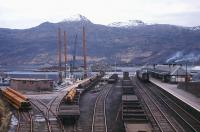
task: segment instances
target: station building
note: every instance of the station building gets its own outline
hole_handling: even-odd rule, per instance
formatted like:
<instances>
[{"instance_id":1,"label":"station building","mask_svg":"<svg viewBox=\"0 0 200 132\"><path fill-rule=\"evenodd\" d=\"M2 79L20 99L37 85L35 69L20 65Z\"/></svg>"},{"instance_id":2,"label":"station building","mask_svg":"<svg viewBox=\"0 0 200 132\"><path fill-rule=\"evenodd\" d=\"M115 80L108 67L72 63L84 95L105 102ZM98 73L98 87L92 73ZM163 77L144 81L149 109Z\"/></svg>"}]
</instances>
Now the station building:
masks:
<instances>
[{"instance_id":1,"label":"station building","mask_svg":"<svg viewBox=\"0 0 200 132\"><path fill-rule=\"evenodd\" d=\"M191 74L184 69L181 65L155 65L153 68L149 69L148 70L151 76L158 79L162 80L163 82L176 83L189 81L191 78Z\"/></svg>"},{"instance_id":2,"label":"station building","mask_svg":"<svg viewBox=\"0 0 200 132\"><path fill-rule=\"evenodd\" d=\"M41 79L25 78L11 78L10 83L10 87L17 90L38 91L52 90L53 88L53 82L54 84L53 80L49 79Z\"/></svg>"}]
</instances>

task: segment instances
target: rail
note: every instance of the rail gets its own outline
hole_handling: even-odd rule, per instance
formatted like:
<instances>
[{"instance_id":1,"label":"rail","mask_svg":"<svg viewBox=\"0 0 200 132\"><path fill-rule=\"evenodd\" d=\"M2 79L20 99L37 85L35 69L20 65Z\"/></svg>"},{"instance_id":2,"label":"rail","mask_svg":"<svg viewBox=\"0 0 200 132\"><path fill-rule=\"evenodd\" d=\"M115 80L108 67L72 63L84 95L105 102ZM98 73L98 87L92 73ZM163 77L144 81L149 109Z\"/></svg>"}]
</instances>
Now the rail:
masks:
<instances>
[{"instance_id":1,"label":"rail","mask_svg":"<svg viewBox=\"0 0 200 132\"><path fill-rule=\"evenodd\" d=\"M37 101L30 100L30 102L40 113L44 118L47 125L48 132L52 132L51 129L49 122L45 114L44 108L43 104L41 108L41 104Z\"/></svg>"},{"instance_id":2,"label":"rail","mask_svg":"<svg viewBox=\"0 0 200 132\"><path fill-rule=\"evenodd\" d=\"M58 96L56 97L52 100L51 101L49 105L50 106L48 106L40 100L37 100L39 103L43 105L46 109L46 118L47 118L50 129L50 130L54 132L55 131L60 131L58 132L63 131L63 127L62 123L58 117L56 113L54 113L51 109L51 107L53 103L56 99ZM57 119L52 121L51 120L51 119Z\"/></svg>"},{"instance_id":3,"label":"rail","mask_svg":"<svg viewBox=\"0 0 200 132\"><path fill-rule=\"evenodd\" d=\"M142 98L143 98L146 105L154 119L159 128L161 132L167 132L165 131L172 132L172 131L177 132L181 130L176 128L173 124L168 118L166 114L166 113L163 112L160 107L162 106L158 106L158 100L157 100L153 98L152 97L140 83L137 80L135 81L138 88L137 91L138 89L138 95L139 93Z\"/></svg>"},{"instance_id":4,"label":"rail","mask_svg":"<svg viewBox=\"0 0 200 132\"><path fill-rule=\"evenodd\" d=\"M109 86L103 89L102 90L100 93L97 97L94 108L93 112L92 127L92 132L97 132L95 131L102 132L100 131L104 132L107 132L107 128L106 115L106 99L109 93L112 88L110 84Z\"/></svg>"},{"instance_id":5,"label":"rail","mask_svg":"<svg viewBox=\"0 0 200 132\"><path fill-rule=\"evenodd\" d=\"M49 107L48 108L48 118L49 116L49 111L51 111L51 113L55 116L58 121L60 125L61 131L64 131L64 126L62 125L62 121L60 119L57 115L61 101L59 100L57 103L56 101L57 106L56 104L56 110L54 113L51 108L53 104L56 100L57 98L58 100L58 96L56 96L50 103ZM56 113L55 114L55 112L56 112Z\"/></svg>"},{"instance_id":6,"label":"rail","mask_svg":"<svg viewBox=\"0 0 200 132\"><path fill-rule=\"evenodd\" d=\"M149 90L155 95L157 95L163 103L167 105L169 109L170 108L181 120L183 125L183 121L184 123L185 129L187 129L187 131L191 131L198 132L200 131L200 121L198 120L185 110L174 101L163 93L163 92L160 91L151 84L152 85L148 85Z\"/></svg>"},{"instance_id":7,"label":"rail","mask_svg":"<svg viewBox=\"0 0 200 132\"><path fill-rule=\"evenodd\" d=\"M26 130L32 132L33 132L33 121L32 116L30 112L27 112L17 111L18 119L18 121L17 130L15 131L20 132L25 131Z\"/></svg>"}]
</instances>

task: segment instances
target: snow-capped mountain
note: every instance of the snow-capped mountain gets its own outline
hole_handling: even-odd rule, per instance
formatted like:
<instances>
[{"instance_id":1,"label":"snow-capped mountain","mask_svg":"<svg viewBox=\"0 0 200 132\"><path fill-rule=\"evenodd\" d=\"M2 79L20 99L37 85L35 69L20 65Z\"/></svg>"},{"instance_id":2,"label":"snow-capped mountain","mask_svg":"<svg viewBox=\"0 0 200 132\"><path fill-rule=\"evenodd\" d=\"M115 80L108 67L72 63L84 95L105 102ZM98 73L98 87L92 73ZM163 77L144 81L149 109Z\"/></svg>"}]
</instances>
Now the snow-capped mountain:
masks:
<instances>
[{"instance_id":1,"label":"snow-capped mountain","mask_svg":"<svg viewBox=\"0 0 200 132\"><path fill-rule=\"evenodd\" d=\"M90 62L105 61L109 63L116 61L116 57L119 58L117 63L143 64L172 63L193 63L199 64L200 60L200 30L192 30L188 27L184 27L166 24L148 24L138 20L130 21L124 23L120 22L111 24L109 26L92 23L85 17L81 15L77 15L66 18L64 22L63 21L55 23L45 22L35 27L29 29L17 30L2 28L0 28L0 65L36 65L48 64L53 65L57 63L56 58L57 41L58 37L57 36L58 28L61 28L62 31L66 31L68 35L67 39L68 43L69 55L73 55L75 34L78 34L77 43L77 52L78 58L82 59L82 26L86 26L86 37L88 56ZM114 29L110 26L116 27Z\"/></svg>"},{"instance_id":2,"label":"snow-capped mountain","mask_svg":"<svg viewBox=\"0 0 200 132\"><path fill-rule=\"evenodd\" d=\"M128 28L136 26L142 26L146 25L143 21L139 20L129 20L126 22L115 22L108 25L110 27L117 27Z\"/></svg>"},{"instance_id":3,"label":"snow-capped mountain","mask_svg":"<svg viewBox=\"0 0 200 132\"><path fill-rule=\"evenodd\" d=\"M82 21L89 22L91 21L84 16L79 14L75 14L77 15L73 15L68 17L63 20L63 22L71 22Z\"/></svg>"},{"instance_id":4,"label":"snow-capped mountain","mask_svg":"<svg viewBox=\"0 0 200 132\"><path fill-rule=\"evenodd\" d=\"M191 27L188 29L196 31L198 30L199 31L200 30L200 26L194 26L196 27Z\"/></svg>"}]
</instances>

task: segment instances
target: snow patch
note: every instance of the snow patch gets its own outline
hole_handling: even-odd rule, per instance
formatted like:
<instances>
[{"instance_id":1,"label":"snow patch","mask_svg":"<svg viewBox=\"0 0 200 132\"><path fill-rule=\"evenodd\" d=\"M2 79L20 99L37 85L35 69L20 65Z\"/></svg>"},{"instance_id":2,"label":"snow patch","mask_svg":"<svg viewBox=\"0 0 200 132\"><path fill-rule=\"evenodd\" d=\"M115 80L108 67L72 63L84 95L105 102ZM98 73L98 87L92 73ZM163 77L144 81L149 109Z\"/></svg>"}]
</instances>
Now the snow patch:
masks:
<instances>
[{"instance_id":1,"label":"snow patch","mask_svg":"<svg viewBox=\"0 0 200 132\"><path fill-rule=\"evenodd\" d=\"M137 26L142 26L146 25L143 21L139 20L130 20L126 22L116 22L109 24L108 25L108 26L113 27L120 27L127 28Z\"/></svg>"},{"instance_id":2,"label":"snow patch","mask_svg":"<svg viewBox=\"0 0 200 132\"><path fill-rule=\"evenodd\" d=\"M196 31L200 30L200 26L195 26L197 27L191 27L188 29L195 31Z\"/></svg>"},{"instance_id":3,"label":"snow patch","mask_svg":"<svg viewBox=\"0 0 200 132\"><path fill-rule=\"evenodd\" d=\"M17 118L13 115L12 114L11 119L10 126L8 132L14 132L16 129L18 122Z\"/></svg>"},{"instance_id":4,"label":"snow patch","mask_svg":"<svg viewBox=\"0 0 200 132\"><path fill-rule=\"evenodd\" d=\"M77 15L73 15L69 17L64 19L63 21L65 22L69 22L80 21L85 21L89 22L91 21L84 16L80 14L75 14Z\"/></svg>"}]
</instances>

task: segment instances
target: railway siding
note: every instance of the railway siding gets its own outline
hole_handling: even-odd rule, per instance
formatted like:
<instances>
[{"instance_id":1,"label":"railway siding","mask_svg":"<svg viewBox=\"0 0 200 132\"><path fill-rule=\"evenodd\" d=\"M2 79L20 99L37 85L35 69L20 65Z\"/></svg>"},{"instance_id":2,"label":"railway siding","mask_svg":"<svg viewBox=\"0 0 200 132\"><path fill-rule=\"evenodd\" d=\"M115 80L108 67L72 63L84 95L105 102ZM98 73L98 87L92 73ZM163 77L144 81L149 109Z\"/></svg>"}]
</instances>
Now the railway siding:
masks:
<instances>
[{"instance_id":1,"label":"railway siding","mask_svg":"<svg viewBox=\"0 0 200 132\"><path fill-rule=\"evenodd\" d=\"M92 130L92 132L107 132L106 114L106 99L110 90L111 90L112 86L113 85L108 85L108 86L102 89L102 90L97 97L95 104L94 110L93 113Z\"/></svg>"}]
</instances>

